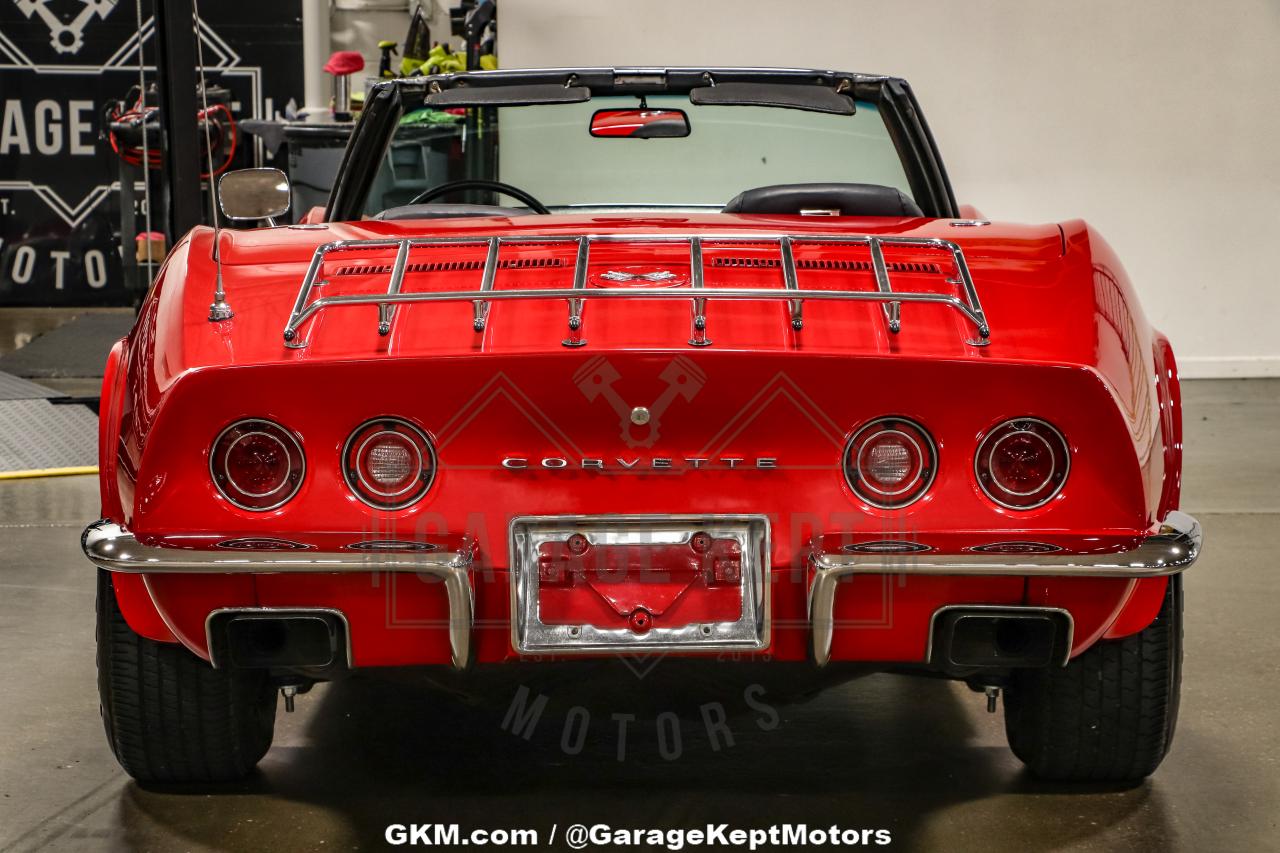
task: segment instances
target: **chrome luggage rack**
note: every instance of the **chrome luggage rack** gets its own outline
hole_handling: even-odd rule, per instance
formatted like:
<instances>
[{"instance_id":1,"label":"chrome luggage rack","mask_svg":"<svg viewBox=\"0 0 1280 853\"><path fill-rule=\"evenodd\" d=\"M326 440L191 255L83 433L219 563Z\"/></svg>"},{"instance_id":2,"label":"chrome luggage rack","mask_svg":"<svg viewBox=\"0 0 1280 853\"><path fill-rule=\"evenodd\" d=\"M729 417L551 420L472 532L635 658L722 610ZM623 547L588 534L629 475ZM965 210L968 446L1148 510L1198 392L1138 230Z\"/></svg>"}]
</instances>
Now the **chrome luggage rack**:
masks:
<instances>
[{"instance_id":1,"label":"chrome luggage rack","mask_svg":"<svg viewBox=\"0 0 1280 853\"><path fill-rule=\"evenodd\" d=\"M305 348L309 342L301 327L325 308L359 305L377 305L379 335L391 334L397 305L430 302L473 302L473 330L484 332L491 302L498 300L567 299L569 336L561 342L570 348L587 344L582 334L584 302L589 298L691 299L692 323L691 346L708 346L706 304L711 299L788 301L792 329L802 331L804 300L844 300L882 303L886 328L896 335L901 329L901 303L936 303L957 310L976 328L977 336L965 342L976 347L988 345L991 333L961 247L951 241L938 238L882 237L863 235L797 234L755 234L724 235L654 234L476 236L455 238L419 237L335 241L321 245L315 251L282 336L288 348ZM586 287L591 246L604 243L649 244L687 244L689 251L690 287ZM845 244L867 246L877 288L874 292L799 288L794 248L803 244ZM402 293L410 251L415 248L487 246L479 290ZM494 290L502 247L520 245L577 244L571 288ZM777 244L784 288L704 287L704 247L732 244L761 245ZM321 276L328 254L396 248L385 293L322 296L312 301L313 289L327 283ZM886 246L934 249L948 255L953 269L946 282L959 287L960 296L924 291L894 290L882 247Z\"/></svg>"}]
</instances>

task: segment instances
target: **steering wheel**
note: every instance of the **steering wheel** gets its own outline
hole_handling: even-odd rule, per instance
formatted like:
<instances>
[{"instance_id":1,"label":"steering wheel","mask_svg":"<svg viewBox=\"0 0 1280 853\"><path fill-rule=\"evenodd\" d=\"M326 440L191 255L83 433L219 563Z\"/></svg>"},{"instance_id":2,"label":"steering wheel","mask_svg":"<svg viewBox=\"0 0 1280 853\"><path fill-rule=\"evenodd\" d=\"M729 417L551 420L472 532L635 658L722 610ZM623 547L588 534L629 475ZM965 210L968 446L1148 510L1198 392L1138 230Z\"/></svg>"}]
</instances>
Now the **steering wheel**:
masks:
<instances>
[{"instance_id":1,"label":"steering wheel","mask_svg":"<svg viewBox=\"0 0 1280 853\"><path fill-rule=\"evenodd\" d=\"M421 204L460 189L484 189L509 196L523 203L536 214L549 215L550 210L530 194L514 186L502 182L478 179L463 179L443 183L422 192L409 201L408 204Z\"/></svg>"}]
</instances>

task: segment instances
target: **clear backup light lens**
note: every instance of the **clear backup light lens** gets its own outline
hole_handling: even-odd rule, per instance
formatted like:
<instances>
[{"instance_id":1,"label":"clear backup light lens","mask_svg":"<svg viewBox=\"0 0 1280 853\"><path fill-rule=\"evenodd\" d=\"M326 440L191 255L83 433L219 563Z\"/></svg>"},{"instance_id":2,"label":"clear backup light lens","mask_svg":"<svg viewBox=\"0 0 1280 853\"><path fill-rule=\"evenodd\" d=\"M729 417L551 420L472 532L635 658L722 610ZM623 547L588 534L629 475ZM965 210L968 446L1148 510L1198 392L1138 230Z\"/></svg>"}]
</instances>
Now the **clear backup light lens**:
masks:
<instances>
[{"instance_id":1,"label":"clear backup light lens","mask_svg":"<svg viewBox=\"0 0 1280 853\"><path fill-rule=\"evenodd\" d=\"M894 487L906 480L916 462L912 450L904 436L888 433L877 436L870 440L863 454L865 460L864 473L867 478L884 487Z\"/></svg>"},{"instance_id":2,"label":"clear backup light lens","mask_svg":"<svg viewBox=\"0 0 1280 853\"><path fill-rule=\"evenodd\" d=\"M1002 506L1013 509L1024 510L1042 506L1058 494L1065 482L1070 466L1069 448L1063 436L1056 428L1044 421L1032 418L1021 418L1000 423L981 440L975 459L975 473L979 485L987 496Z\"/></svg>"},{"instance_id":3,"label":"clear backup light lens","mask_svg":"<svg viewBox=\"0 0 1280 853\"><path fill-rule=\"evenodd\" d=\"M413 424L399 418L378 418L361 425L349 437L343 449L343 476L354 494L363 502L378 509L402 509L416 502L428 491L434 478L436 463L434 449L426 434Z\"/></svg>"},{"instance_id":4,"label":"clear backup light lens","mask_svg":"<svg viewBox=\"0 0 1280 853\"><path fill-rule=\"evenodd\" d=\"M903 418L887 417L870 422L859 429L850 440L845 452L844 465L846 481L858 496L872 506L883 508L897 508L905 506L920 498L929 488L936 472L937 452L932 438L919 424Z\"/></svg>"},{"instance_id":5,"label":"clear backup light lens","mask_svg":"<svg viewBox=\"0 0 1280 853\"><path fill-rule=\"evenodd\" d=\"M265 511L277 508L292 498L301 486L305 475L305 459L301 445L295 435L278 424L262 419L246 419L229 425L214 439L210 455L210 473L215 485L223 496L235 506L252 511Z\"/></svg>"},{"instance_id":6,"label":"clear backup light lens","mask_svg":"<svg viewBox=\"0 0 1280 853\"><path fill-rule=\"evenodd\" d=\"M414 462L415 448L402 436L392 433L386 433L370 439L370 443L364 459L370 479L382 488L399 490L407 487L417 472L418 467Z\"/></svg>"}]
</instances>

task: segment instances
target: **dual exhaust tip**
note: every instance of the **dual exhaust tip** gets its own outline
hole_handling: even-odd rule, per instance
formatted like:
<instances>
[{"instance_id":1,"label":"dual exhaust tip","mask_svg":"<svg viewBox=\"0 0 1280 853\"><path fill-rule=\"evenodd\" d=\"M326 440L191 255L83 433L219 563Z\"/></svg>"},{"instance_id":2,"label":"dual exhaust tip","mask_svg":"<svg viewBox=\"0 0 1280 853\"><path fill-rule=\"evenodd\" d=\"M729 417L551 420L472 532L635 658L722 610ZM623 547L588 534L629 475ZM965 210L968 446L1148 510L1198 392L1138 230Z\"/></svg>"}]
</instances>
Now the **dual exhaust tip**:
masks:
<instances>
[{"instance_id":1,"label":"dual exhaust tip","mask_svg":"<svg viewBox=\"0 0 1280 853\"><path fill-rule=\"evenodd\" d=\"M1066 610L1041 607L962 605L941 608L933 614L926 658L930 665L945 672L1060 666L1067 664L1072 646L1073 620ZM245 610L214 611L206 624L211 660L215 667L251 668L325 668L350 664L349 632L345 617L337 610Z\"/></svg>"},{"instance_id":2,"label":"dual exhaust tip","mask_svg":"<svg viewBox=\"0 0 1280 853\"><path fill-rule=\"evenodd\" d=\"M933 615L927 659L932 666L944 671L1050 667L1067 665L1072 647L1073 622L1069 613L1063 609L1042 607L960 605L941 608Z\"/></svg>"},{"instance_id":3,"label":"dual exhaust tip","mask_svg":"<svg viewBox=\"0 0 1280 853\"><path fill-rule=\"evenodd\" d=\"M335 610L245 610L216 611L210 615L206 626L211 661L215 668L265 668L270 669L317 668L350 665L347 623L342 614Z\"/></svg>"}]
</instances>

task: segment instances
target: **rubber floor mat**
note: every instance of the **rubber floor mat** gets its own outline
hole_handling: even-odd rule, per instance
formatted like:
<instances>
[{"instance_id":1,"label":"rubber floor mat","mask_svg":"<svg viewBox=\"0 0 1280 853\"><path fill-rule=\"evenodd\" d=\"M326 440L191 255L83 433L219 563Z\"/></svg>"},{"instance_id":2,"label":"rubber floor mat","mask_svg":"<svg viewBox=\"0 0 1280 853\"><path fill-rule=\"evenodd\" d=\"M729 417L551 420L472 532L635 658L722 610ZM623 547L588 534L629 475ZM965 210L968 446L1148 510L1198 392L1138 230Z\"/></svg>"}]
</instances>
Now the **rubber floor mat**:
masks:
<instances>
[{"instance_id":1,"label":"rubber floor mat","mask_svg":"<svg viewBox=\"0 0 1280 853\"><path fill-rule=\"evenodd\" d=\"M131 311L89 313L83 314L60 326L37 337L25 346L0 356L0 371L27 378L97 377L103 376L105 363L111 347L132 328L135 318Z\"/></svg>"}]
</instances>

